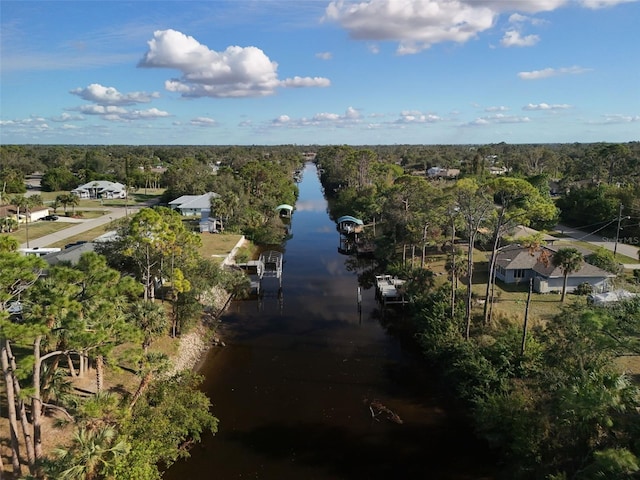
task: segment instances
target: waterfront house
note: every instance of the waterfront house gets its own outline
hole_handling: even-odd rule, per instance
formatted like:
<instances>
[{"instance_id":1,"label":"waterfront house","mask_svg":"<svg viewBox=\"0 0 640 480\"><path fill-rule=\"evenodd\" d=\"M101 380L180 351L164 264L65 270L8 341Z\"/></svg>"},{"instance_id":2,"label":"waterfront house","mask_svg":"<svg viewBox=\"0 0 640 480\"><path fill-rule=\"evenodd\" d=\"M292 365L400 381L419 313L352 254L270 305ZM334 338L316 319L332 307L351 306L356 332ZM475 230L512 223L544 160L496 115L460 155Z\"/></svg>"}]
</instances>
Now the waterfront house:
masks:
<instances>
[{"instance_id":1,"label":"waterfront house","mask_svg":"<svg viewBox=\"0 0 640 480\"><path fill-rule=\"evenodd\" d=\"M533 290L539 293L561 292L563 288L564 276L562 269L553 265L553 256L559 248L555 246L543 246L537 249L531 249L515 244L503 248L497 253L496 262L496 278L507 284L528 284L529 280L533 278ZM586 283L590 284L596 292L602 292L608 290L610 281L615 275L583 261L579 269L575 272L571 272L567 279L567 292L572 292L581 284Z\"/></svg>"}]
</instances>

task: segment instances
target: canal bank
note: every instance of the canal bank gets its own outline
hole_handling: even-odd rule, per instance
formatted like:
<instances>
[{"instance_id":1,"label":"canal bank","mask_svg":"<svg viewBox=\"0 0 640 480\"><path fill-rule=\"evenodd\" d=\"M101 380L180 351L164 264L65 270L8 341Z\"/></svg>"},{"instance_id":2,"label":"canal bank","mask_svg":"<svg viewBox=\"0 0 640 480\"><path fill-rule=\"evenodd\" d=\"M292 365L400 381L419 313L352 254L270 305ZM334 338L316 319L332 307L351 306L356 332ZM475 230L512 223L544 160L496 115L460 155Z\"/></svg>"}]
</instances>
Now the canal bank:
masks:
<instances>
[{"instance_id":1,"label":"canal bank","mask_svg":"<svg viewBox=\"0 0 640 480\"><path fill-rule=\"evenodd\" d=\"M338 253L339 237L330 218L314 164L306 165L292 222L291 239L283 246L284 260L282 286L272 281L265 282L262 297L232 302L219 327L227 346L210 350L199 371L205 378L202 388L212 401L212 412L221 420L218 435L206 438L191 450L191 458L173 466L166 474L167 479L201 478L326 479L430 478L435 479L493 479L493 467L483 455L486 450L477 442L463 420L447 407L447 399L434 383L435 375L382 326L382 314L372 288L362 288L362 309L357 306L359 279L370 266Z\"/></svg>"}]
</instances>

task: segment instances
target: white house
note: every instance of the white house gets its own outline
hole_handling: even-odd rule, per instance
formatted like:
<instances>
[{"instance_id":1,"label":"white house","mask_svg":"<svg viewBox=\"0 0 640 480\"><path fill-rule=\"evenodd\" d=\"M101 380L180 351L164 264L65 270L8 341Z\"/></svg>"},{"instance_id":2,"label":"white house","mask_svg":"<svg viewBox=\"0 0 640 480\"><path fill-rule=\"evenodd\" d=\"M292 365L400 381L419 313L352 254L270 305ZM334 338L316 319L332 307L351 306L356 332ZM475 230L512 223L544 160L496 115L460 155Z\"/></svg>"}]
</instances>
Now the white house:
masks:
<instances>
[{"instance_id":1,"label":"white house","mask_svg":"<svg viewBox=\"0 0 640 480\"><path fill-rule=\"evenodd\" d=\"M125 185L118 182L114 182L102 180L94 181L79 186L70 192L72 194L84 199L99 199L97 198L109 199L126 198L127 194Z\"/></svg>"},{"instance_id":2,"label":"white house","mask_svg":"<svg viewBox=\"0 0 640 480\"><path fill-rule=\"evenodd\" d=\"M553 265L553 256L559 247L546 246L535 250L531 250L515 244L502 249L496 256L496 278L507 284L527 284L532 277L534 291L540 293L561 292L563 288L564 276L562 269ZM568 275L567 282L567 292L573 292L580 284L589 283L597 293L605 291L609 288L609 282L615 275L583 261L579 270Z\"/></svg>"},{"instance_id":3,"label":"white house","mask_svg":"<svg viewBox=\"0 0 640 480\"><path fill-rule=\"evenodd\" d=\"M211 205L211 198L217 198L221 195L213 192L209 192L201 195L184 195L168 203L169 207L177 211L184 216L199 216L207 219L210 215Z\"/></svg>"}]
</instances>

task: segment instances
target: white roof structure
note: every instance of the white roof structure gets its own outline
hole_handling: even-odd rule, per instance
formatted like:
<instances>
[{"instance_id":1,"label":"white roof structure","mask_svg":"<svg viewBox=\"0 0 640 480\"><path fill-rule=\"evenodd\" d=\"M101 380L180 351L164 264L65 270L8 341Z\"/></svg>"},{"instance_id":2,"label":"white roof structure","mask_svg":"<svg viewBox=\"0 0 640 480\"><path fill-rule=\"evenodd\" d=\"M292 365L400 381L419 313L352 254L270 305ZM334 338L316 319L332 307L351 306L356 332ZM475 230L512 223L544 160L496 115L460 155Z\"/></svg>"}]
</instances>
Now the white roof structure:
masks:
<instances>
[{"instance_id":1,"label":"white roof structure","mask_svg":"<svg viewBox=\"0 0 640 480\"><path fill-rule=\"evenodd\" d=\"M220 196L216 193L210 192L199 195L184 195L169 202L169 206L182 210L186 209L193 210L199 210L211 208L211 199Z\"/></svg>"},{"instance_id":2,"label":"white roof structure","mask_svg":"<svg viewBox=\"0 0 640 480\"><path fill-rule=\"evenodd\" d=\"M91 197L98 197L107 194L119 196L123 193L126 195L126 186L118 182L114 182L103 180L98 180L96 181L89 182L75 188L71 193L78 194L84 193L89 195Z\"/></svg>"}]
</instances>

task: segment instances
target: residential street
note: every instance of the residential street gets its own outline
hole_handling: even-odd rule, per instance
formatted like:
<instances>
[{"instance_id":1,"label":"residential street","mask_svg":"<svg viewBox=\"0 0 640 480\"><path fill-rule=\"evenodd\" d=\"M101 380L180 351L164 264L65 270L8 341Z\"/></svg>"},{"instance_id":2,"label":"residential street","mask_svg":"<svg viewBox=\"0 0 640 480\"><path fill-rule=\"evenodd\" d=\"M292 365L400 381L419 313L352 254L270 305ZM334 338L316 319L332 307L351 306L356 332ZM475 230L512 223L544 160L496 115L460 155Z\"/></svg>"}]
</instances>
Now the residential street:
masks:
<instances>
[{"instance_id":1,"label":"residential street","mask_svg":"<svg viewBox=\"0 0 640 480\"><path fill-rule=\"evenodd\" d=\"M619 253L634 259L638 259L639 250L638 246L626 244L618 242L616 250L615 238L613 239L595 234L587 233L565 225L557 224L555 230L577 240L586 241L595 245L603 247L611 251L615 250ZM628 264L624 264L624 269L640 269L640 261Z\"/></svg>"},{"instance_id":2,"label":"residential street","mask_svg":"<svg viewBox=\"0 0 640 480\"><path fill-rule=\"evenodd\" d=\"M127 215L135 214L140 208L150 206L157 203L157 199L145 203L127 207L113 207L105 208L106 214L96 218L86 220L66 218L61 216L58 222L69 222L69 227L54 233L35 239L30 239L29 244L29 248L40 247L46 247L86 231L109 223L114 220L121 218ZM22 243L19 248L27 248L27 243Z\"/></svg>"}]
</instances>

